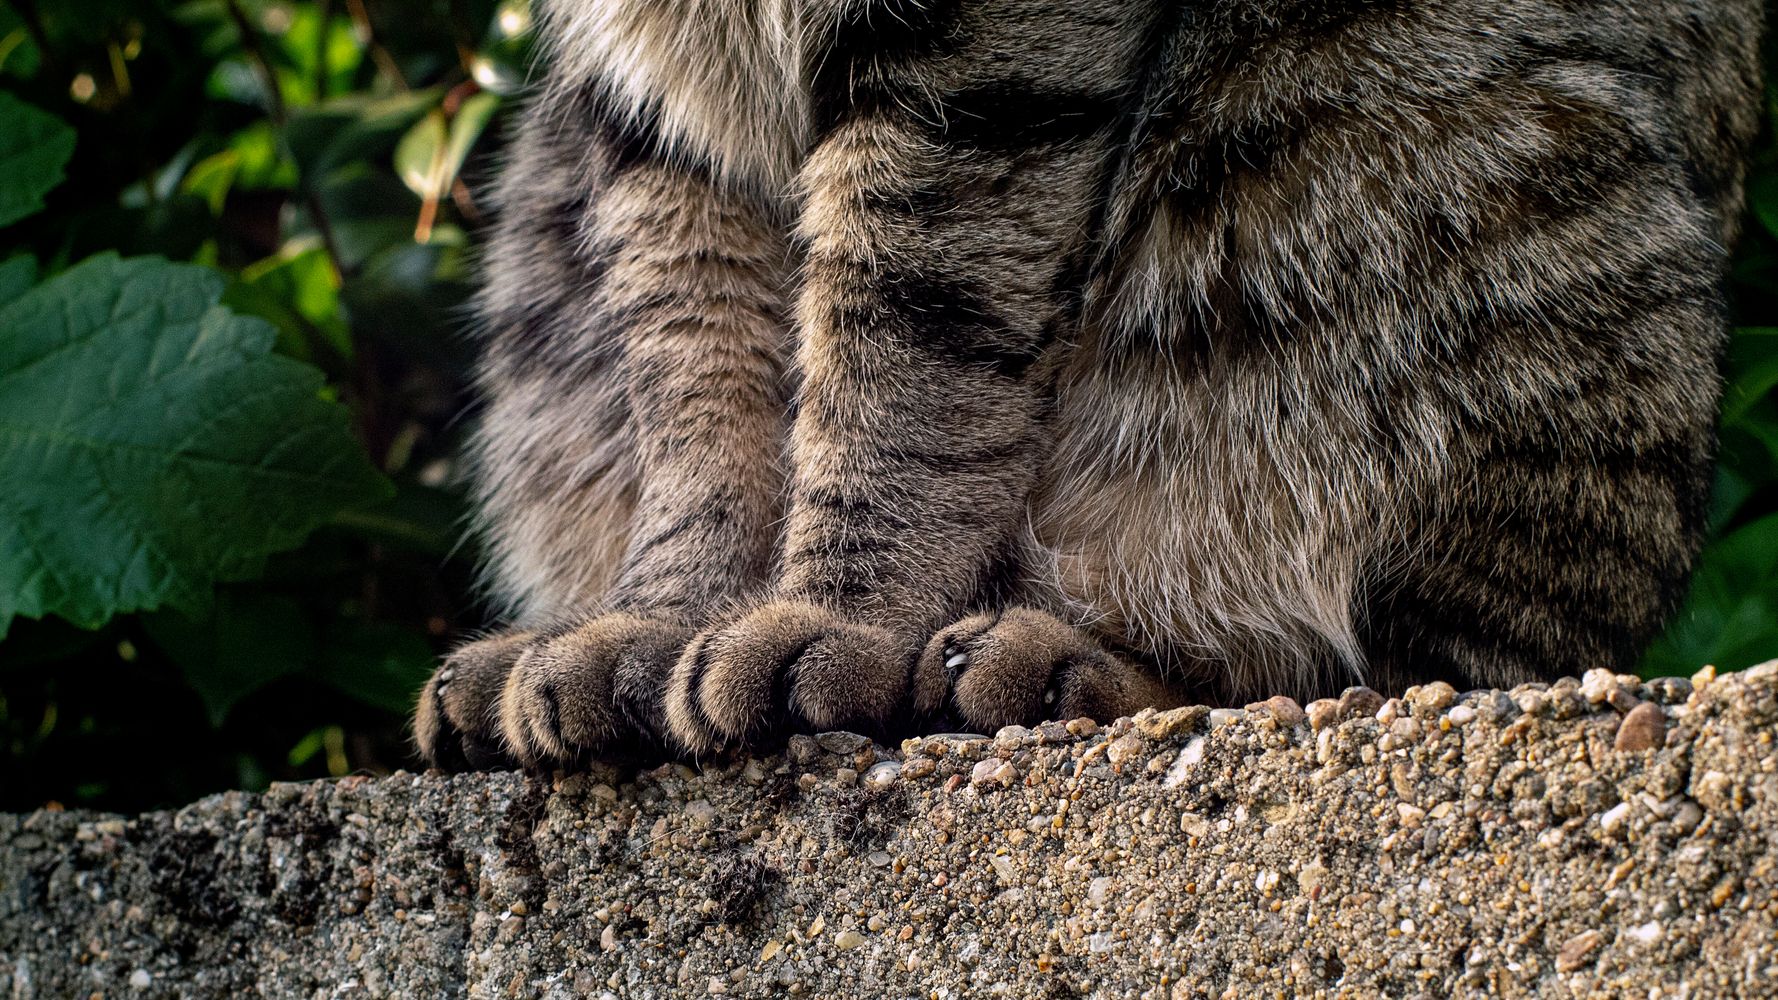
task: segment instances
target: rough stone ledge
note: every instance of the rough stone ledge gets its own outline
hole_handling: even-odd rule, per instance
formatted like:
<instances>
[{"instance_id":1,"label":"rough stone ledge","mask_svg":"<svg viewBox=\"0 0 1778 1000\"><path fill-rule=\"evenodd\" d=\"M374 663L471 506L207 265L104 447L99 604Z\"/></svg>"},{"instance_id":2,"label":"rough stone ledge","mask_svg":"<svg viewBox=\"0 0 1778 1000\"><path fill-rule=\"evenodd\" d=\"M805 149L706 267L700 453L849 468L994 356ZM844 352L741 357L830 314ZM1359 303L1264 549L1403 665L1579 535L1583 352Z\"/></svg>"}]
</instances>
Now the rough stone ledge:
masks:
<instances>
[{"instance_id":1,"label":"rough stone ledge","mask_svg":"<svg viewBox=\"0 0 1778 1000\"><path fill-rule=\"evenodd\" d=\"M1301 710L1285 699L1239 710L1150 712L1100 730L1084 721L980 738L930 737L889 752L849 733L797 738L778 756L625 773L609 768L548 782L510 774L351 779L213 796L181 810L130 818L59 812L0 817L0 997L605 996L1062 997L1530 995L1724 997L1778 994L1778 661L1737 675L1650 682L1595 671L1584 680L1462 695L1435 683L1386 702L1366 690Z\"/></svg>"}]
</instances>

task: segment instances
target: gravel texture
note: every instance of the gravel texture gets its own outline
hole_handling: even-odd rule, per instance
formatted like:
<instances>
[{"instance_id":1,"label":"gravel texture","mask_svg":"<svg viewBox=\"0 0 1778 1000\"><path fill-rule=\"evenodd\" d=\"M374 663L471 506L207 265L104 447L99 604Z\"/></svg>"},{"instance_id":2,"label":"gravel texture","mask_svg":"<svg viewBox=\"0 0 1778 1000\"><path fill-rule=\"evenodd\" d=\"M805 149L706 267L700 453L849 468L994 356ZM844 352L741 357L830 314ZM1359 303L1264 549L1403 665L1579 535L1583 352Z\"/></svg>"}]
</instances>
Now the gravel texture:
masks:
<instances>
[{"instance_id":1,"label":"gravel texture","mask_svg":"<svg viewBox=\"0 0 1778 1000\"><path fill-rule=\"evenodd\" d=\"M1242 710L1181 709L1097 727L1083 720L978 738L928 737L889 751L846 733L797 738L777 756L622 773L609 768L549 781L509 774L352 779L214 796L178 811L131 818L59 812L0 817L0 997L636 997L813 995L831 997L1562 996L1778 997L1778 661L1737 675L1650 682L1595 671L1583 680L1462 694L1436 683L1387 701L1366 690L1304 708L1281 698Z\"/></svg>"}]
</instances>

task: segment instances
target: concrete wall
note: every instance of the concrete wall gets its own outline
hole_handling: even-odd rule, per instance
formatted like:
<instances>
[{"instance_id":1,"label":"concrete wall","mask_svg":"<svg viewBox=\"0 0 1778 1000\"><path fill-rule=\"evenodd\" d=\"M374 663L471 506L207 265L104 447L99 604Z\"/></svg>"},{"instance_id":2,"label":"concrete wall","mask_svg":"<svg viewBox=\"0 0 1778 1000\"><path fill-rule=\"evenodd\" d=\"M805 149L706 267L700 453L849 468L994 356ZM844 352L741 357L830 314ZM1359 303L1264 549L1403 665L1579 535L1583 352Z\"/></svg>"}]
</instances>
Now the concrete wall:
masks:
<instances>
[{"instance_id":1,"label":"concrete wall","mask_svg":"<svg viewBox=\"0 0 1778 1000\"><path fill-rule=\"evenodd\" d=\"M1283 701L1240 713L1185 709L1097 727L1081 723L1003 732L993 739L929 738L889 751L844 733L798 738L780 755L626 774L609 768L546 782L511 774L353 779L215 796L178 811L130 818L62 812L0 817L0 997L664 997L687 996L963 997L1424 996L1778 996L1778 663L1702 684L1667 679L1646 686L1601 672L1543 689L1456 694L1437 684L1385 703L1367 691L1302 709Z\"/></svg>"}]
</instances>

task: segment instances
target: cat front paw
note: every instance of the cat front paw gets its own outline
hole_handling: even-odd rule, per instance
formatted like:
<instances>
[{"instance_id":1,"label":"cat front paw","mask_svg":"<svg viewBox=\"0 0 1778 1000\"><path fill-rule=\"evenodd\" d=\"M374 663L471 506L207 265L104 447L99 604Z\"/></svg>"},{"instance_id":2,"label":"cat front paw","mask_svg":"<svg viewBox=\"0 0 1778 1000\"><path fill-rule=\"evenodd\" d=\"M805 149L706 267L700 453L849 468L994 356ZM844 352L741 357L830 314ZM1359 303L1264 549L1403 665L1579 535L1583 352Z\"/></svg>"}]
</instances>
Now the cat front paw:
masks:
<instances>
[{"instance_id":1,"label":"cat front paw","mask_svg":"<svg viewBox=\"0 0 1778 1000\"><path fill-rule=\"evenodd\" d=\"M511 631L463 644L449 654L420 691L415 710L413 724L415 741L422 757L432 766L451 771L500 769L515 766L516 762L505 750L498 719L501 695L514 662L536 640L533 632Z\"/></svg>"},{"instance_id":2,"label":"cat front paw","mask_svg":"<svg viewBox=\"0 0 1778 1000\"><path fill-rule=\"evenodd\" d=\"M449 770L573 765L598 755L660 748L664 741L663 693L667 669L693 634L690 627L629 614L607 614L570 628L540 632L515 631L466 644L450 654L422 691L415 713L415 737L423 756L435 766Z\"/></svg>"},{"instance_id":3,"label":"cat front paw","mask_svg":"<svg viewBox=\"0 0 1778 1000\"><path fill-rule=\"evenodd\" d=\"M620 612L596 617L575 627L534 641L514 663L501 694L499 725L506 749L527 766L572 765L602 755L662 747L665 734L662 706L667 669L694 634L692 629L675 623Z\"/></svg>"},{"instance_id":4,"label":"cat front paw","mask_svg":"<svg viewBox=\"0 0 1778 1000\"><path fill-rule=\"evenodd\" d=\"M763 603L722 625L705 630L693 639L675 665L667 685L666 724L676 743L698 754L775 739L791 732L848 729L874 734L882 730L905 700L909 664L916 646L885 629L853 623L821 607L793 601Z\"/></svg>"},{"instance_id":5,"label":"cat front paw","mask_svg":"<svg viewBox=\"0 0 1778 1000\"><path fill-rule=\"evenodd\" d=\"M914 677L914 704L921 713L945 727L990 734L1007 725L1031 725L1043 720L1085 717L1107 722L1151 704L1161 708L1174 701L1159 680L1134 664L1103 650L1094 640L1050 614L1028 608L1014 607L969 616L934 634L921 655Z\"/></svg>"}]
</instances>

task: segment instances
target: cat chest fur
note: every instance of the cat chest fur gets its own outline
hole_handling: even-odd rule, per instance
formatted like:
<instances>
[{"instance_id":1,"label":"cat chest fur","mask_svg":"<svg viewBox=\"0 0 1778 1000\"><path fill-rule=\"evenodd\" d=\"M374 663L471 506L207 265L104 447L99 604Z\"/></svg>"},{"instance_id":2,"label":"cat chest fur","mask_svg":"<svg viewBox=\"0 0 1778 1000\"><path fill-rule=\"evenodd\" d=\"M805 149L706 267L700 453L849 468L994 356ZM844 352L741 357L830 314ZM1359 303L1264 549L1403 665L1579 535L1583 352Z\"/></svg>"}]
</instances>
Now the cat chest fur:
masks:
<instances>
[{"instance_id":1,"label":"cat chest fur","mask_svg":"<svg viewBox=\"0 0 1778 1000\"><path fill-rule=\"evenodd\" d=\"M550 0L543 14L556 65L555 88L596 88L624 114L650 121L674 151L693 161L711 163L719 175L731 180L781 190L793 176L809 136L809 104L803 69L803 40L809 16L808 0Z\"/></svg>"}]
</instances>

